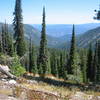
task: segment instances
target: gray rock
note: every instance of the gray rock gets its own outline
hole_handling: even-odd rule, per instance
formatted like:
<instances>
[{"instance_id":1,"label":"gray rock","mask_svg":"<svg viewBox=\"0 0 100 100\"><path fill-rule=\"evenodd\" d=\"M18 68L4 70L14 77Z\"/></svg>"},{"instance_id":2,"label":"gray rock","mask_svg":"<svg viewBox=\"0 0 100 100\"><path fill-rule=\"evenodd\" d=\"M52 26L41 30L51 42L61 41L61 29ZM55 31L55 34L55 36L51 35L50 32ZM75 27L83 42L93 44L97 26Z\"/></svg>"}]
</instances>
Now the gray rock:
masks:
<instances>
[{"instance_id":1,"label":"gray rock","mask_svg":"<svg viewBox=\"0 0 100 100\"><path fill-rule=\"evenodd\" d=\"M14 80L9 80L8 83L11 84L16 84L18 83Z\"/></svg>"},{"instance_id":2,"label":"gray rock","mask_svg":"<svg viewBox=\"0 0 100 100\"><path fill-rule=\"evenodd\" d=\"M9 77L9 78L16 79L16 77L9 72L10 70L8 66L0 65L0 72L1 72L5 75Z\"/></svg>"}]
</instances>

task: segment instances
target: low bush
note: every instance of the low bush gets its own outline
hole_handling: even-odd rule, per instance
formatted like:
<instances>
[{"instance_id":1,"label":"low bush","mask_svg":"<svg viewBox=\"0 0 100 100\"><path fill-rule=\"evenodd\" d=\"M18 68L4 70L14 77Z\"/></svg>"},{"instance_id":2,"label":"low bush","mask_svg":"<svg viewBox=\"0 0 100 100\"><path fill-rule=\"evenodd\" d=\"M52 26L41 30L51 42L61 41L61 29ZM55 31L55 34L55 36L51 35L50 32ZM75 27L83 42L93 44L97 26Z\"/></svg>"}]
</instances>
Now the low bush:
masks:
<instances>
[{"instance_id":1,"label":"low bush","mask_svg":"<svg viewBox=\"0 0 100 100\"><path fill-rule=\"evenodd\" d=\"M0 64L4 65L8 65L9 66L12 62L13 58L7 55L0 53Z\"/></svg>"},{"instance_id":2,"label":"low bush","mask_svg":"<svg viewBox=\"0 0 100 100\"><path fill-rule=\"evenodd\" d=\"M15 56L11 65L10 70L11 68L11 73L16 76L18 77L23 75L26 71L24 67L20 64L19 57L17 56Z\"/></svg>"},{"instance_id":3,"label":"low bush","mask_svg":"<svg viewBox=\"0 0 100 100\"><path fill-rule=\"evenodd\" d=\"M71 75L67 75L68 80L74 81L73 82L73 83L77 82L75 83L81 83L82 82L82 78L79 76Z\"/></svg>"}]
</instances>

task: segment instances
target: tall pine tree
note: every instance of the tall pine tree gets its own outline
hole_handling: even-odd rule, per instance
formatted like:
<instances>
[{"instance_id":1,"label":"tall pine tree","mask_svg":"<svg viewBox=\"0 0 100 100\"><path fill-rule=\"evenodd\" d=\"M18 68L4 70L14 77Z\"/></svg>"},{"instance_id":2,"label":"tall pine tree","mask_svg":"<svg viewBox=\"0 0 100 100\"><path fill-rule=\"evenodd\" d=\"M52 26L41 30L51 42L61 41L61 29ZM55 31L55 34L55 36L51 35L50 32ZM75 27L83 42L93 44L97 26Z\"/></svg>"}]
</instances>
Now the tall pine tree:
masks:
<instances>
[{"instance_id":1,"label":"tall pine tree","mask_svg":"<svg viewBox=\"0 0 100 100\"><path fill-rule=\"evenodd\" d=\"M87 67L86 71L87 73L87 77L88 81L92 81L93 79L92 72L93 74L93 54L91 45L91 43L88 51L88 55L87 58L88 56L87 61Z\"/></svg>"},{"instance_id":2,"label":"tall pine tree","mask_svg":"<svg viewBox=\"0 0 100 100\"><path fill-rule=\"evenodd\" d=\"M0 53L3 53L3 49L2 42L2 32L0 32Z\"/></svg>"},{"instance_id":3,"label":"tall pine tree","mask_svg":"<svg viewBox=\"0 0 100 100\"><path fill-rule=\"evenodd\" d=\"M3 46L2 50L3 48L3 53L6 54L6 39L5 28L3 24L2 26L2 48Z\"/></svg>"},{"instance_id":4,"label":"tall pine tree","mask_svg":"<svg viewBox=\"0 0 100 100\"><path fill-rule=\"evenodd\" d=\"M34 48L31 37L30 38L29 51L29 72L32 73L32 71L35 75L37 72L37 71L35 59Z\"/></svg>"},{"instance_id":5,"label":"tall pine tree","mask_svg":"<svg viewBox=\"0 0 100 100\"><path fill-rule=\"evenodd\" d=\"M75 28L73 24L72 37L70 50L69 59L67 66L67 70L68 74L74 74L73 69L73 67L75 55L76 50L74 49L76 49L75 42Z\"/></svg>"},{"instance_id":6,"label":"tall pine tree","mask_svg":"<svg viewBox=\"0 0 100 100\"><path fill-rule=\"evenodd\" d=\"M65 59L66 54L63 52L61 52L60 55L60 59L59 63L60 61L59 73L59 77L62 78L66 79L67 75L67 72L65 68L65 61L66 57Z\"/></svg>"},{"instance_id":7,"label":"tall pine tree","mask_svg":"<svg viewBox=\"0 0 100 100\"><path fill-rule=\"evenodd\" d=\"M94 80L97 84L98 83L100 82L100 40L98 41L97 41L95 50L94 63Z\"/></svg>"},{"instance_id":8,"label":"tall pine tree","mask_svg":"<svg viewBox=\"0 0 100 100\"><path fill-rule=\"evenodd\" d=\"M14 21L13 19L14 23L13 21L14 29L14 33L15 31L14 35L15 41L16 39L15 46L17 53L20 57L24 55L26 52L26 44L24 39L24 35L23 22L22 11L21 4L21 0L16 0L15 8L14 15Z\"/></svg>"},{"instance_id":9,"label":"tall pine tree","mask_svg":"<svg viewBox=\"0 0 100 100\"><path fill-rule=\"evenodd\" d=\"M83 50L80 50L81 62L81 67L83 79L83 82L86 83L87 81L87 51L85 49L81 49Z\"/></svg>"},{"instance_id":10,"label":"tall pine tree","mask_svg":"<svg viewBox=\"0 0 100 100\"><path fill-rule=\"evenodd\" d=\"M46 33L46 29L45 16L45 6L43 9L43 21L42 26L41 37L40 46L39 53L38 62L38 66L39 74L43 75L43 76L48 73L48 63L47 50L47 46Z\"/></svg>"},{"instance_id":11,"label":"tall pine tree","mask_svg":"<svg viewBox=\"0 0 100 100\"><path fill-rule=\"evenodd\" d=\"M98 60L97 73L97 80L100 84L100 40L98 40Z\"/></svg>"},{"instance_id":12,"label":"tall pine tree","mask_svg":"<svg viewBox=\"0 0 100 100\"><path fill-rule=\"evenodd\" d=\"M2 49L3 53L8 55L13 56L14 52L13 44L13 40L11 35L8 30L8 25L6 23L5 21L5 23L2 27L2 38L1 36L2 40Z\"/></svg>"}]
</instances>

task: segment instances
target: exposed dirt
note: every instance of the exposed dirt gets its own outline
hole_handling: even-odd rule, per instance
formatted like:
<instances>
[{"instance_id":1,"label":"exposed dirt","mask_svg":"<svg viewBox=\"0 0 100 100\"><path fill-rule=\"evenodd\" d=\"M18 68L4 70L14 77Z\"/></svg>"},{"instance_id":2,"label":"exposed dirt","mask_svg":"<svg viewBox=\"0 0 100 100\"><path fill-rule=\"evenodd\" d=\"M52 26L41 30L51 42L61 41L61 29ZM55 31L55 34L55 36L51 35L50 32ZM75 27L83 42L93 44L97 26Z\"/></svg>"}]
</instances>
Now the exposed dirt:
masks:
<instances>
[{"instance_id":1,"label":"exposed dirt","mask_svg":"<svg viewBox=\"0 0 100 100\"><path fill-rule=\"evenodd\" d=\"M63 92L62 91L61 89L63 88L57 87L53 87L49 85L48 86L44 85L45 83L40 82L38 83L37 81L33 80L20 79L16 81L15 80L5 79L1 79L0 82L0 100L100 100L100 96L98 95L91 94L87 94L84 92L79 91L75 91L73 92L72 90L68 92L65 91L69 91L65 89ZM60 93L56 92L55 93L56 89L58 91L57 89L61 90L62 94L63 93L66 92L64 96L61 96L63 95L59 92ZM50 88L51 87L53 88Z\"/></svg>"}]
</instances>

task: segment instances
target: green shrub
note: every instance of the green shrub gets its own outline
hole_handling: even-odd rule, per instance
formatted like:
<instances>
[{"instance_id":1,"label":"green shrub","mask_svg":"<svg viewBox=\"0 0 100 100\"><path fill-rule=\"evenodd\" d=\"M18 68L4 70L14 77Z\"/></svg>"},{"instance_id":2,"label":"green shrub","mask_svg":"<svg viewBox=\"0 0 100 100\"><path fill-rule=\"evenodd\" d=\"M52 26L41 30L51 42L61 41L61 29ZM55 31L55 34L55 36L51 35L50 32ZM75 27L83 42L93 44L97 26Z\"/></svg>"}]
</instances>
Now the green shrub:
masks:
<instances>
[{"instance_id":1,"label":"green shrub","mask_svg":"<svg viewBox=\"0 0 100 100\"><path fill-rule=\"evenodd\" d=\"M15 75L15 76L19 76L18 77L23 75L26 71L24 67L20 64L19 57L17 56L15 56L12 63L10 69L11 67L11 73Z\"/></svg>"},{"instance_id":2,"label":"green shrub","mask_svg":"<svg viewBox=\"0 0 100 100\"><path fill-rule=\"evenodd\" d=\"M82 81L82 77L73 75L68 75L67 77L69 78L67 79L77 83L81 83Z\"/></svg>"},{"instance_id":3,"label":"green shrub","mask_svg":"<svg viewBox=\"0 0 100 100\"><path fill-rule=\"evenodd\" d=\"M12 62L12 57L9 56L5 54L0 53L0 64L4 65L8 65L9 66Z\"/></svg>"}]
</instances>

